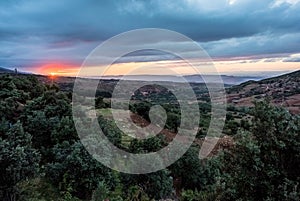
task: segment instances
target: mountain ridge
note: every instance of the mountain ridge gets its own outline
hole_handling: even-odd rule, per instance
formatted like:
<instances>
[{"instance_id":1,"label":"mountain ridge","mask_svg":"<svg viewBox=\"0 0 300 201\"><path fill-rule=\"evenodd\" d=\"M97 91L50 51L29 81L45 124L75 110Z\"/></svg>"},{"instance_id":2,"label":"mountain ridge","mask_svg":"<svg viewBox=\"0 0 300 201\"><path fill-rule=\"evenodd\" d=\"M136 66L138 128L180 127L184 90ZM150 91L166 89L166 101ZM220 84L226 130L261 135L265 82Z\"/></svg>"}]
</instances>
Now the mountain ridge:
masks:
<instances>
[{"instance_id":1,"label":"mountain ridge","mask_svg":"<svg viewBox=\"0 0 300 201\"><path fill-rule=\"evenodd\" d=\"M237 106L253 106L253 101L257 101L261 99L269 99L272 104L285 107L293 113L298 114L300 113L300 70L298 70L293 72L278 76L265 79L258 81L248 81L243 83L239 85L233 86L227 89L227 99L229 104L233 104Z\"/></svg>"},{"instance_id":2,"label":"mountain ridge","mask_svg":"<svg viewBox=\"0 0 300 201\"><path fill-rule=\"evenodd\" d=\"M14 71L0 66L0 74L7 73L14 73Z\"/></svg>"}]
</instances>

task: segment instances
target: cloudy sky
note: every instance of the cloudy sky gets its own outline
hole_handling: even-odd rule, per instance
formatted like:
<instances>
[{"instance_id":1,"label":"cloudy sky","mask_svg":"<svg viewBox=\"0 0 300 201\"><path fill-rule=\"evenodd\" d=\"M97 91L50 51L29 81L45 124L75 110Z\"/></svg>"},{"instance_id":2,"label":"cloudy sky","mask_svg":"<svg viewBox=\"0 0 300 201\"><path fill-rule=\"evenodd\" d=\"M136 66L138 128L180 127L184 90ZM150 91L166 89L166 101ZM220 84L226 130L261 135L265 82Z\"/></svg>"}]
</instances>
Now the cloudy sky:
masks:
<instances>
[{"instance_id":1,"label":"cloudy sky","mask_svg":"<svg viewBox=\"0 0 300 201\"><path fill-rule=\"evenodd\" d=\"M52 72L63 75L75 75L87 55L102 42L122 32L143 28L160 28L172 30L185 35L197 42L204 48L214 61L216 68L223 74L243 74L247 73L258 74L262 71L268 72L273 71L290 71L300 69L300 0L163 0L125 0L121 1L113 0L67 0L61 1L57 0L5 0L0 2L0 66L12 68L18 67L20 70L46 74ZM111 74L122 74L121 66L136 65L147 62L151 65L155 63L163 63L166 68L179 59L172 56L156 54L146 51L139 54L132 54L118 63Z\"/></svg>"}]
</instances>

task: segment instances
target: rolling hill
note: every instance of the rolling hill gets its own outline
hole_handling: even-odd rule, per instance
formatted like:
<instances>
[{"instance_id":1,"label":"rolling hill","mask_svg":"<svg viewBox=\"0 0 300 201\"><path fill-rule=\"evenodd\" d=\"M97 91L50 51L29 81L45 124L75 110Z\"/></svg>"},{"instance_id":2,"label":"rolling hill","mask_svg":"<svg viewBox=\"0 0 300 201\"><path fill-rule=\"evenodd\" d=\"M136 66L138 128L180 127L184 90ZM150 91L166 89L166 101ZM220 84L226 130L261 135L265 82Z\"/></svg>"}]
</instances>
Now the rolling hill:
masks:
<instances>
[{"instance_id":1,"label":"rolling hill","mask_svg":"<svg viewBox=\"0 0 300 201\"><path fill-rule=\"evenodd\" d=\"M252 106L254 100L259 100L265 98L270 99L271 103L288 108L292 113L296 114L300 114L300 70L294 72L275 77L270 78L258 81L249 81L236 86L231 87L227 89L227 94L228 102L237 106Z\"/></svg>"},{"instance_id":2,"label":"rolling hill","mask_svg":"<svg viewBox=\"0 0 300 201\"><path fill-rule=\"evenodd\" d=\"M253 80L247 81L240 84L229 87L226 89L227 93L227 97L228 103L235 106L240 107L247 106L245 107L253 106L253 101L262 99L267 98L275 105L282 106L288 108L292 113L296 114L300 114L300 70L294 72L275 77L270 78L257 81ZM41 75L34 75L42 82L48 84L54 83L58 84L60 88L64 91L72 91L74 81L75 77L56 77L51 79L50 77ZM104 89L109 91L113 90L115 85L118 80L118 76L108 79L104 79L100 87L104 87ZM222 79L226 79L223 82L233 84L239 82L243 80L248 80L251 78L249 77L222 76ZM202 78L198 76L194 76L190 75L185 77L185 79L197 85L203 84ZM16 73L12 70L0 67L0 74L9 73L7 74ZM176 81L173 76L168 78L172 79L169 80L162 76L159 76L154 79L158 79L163 78L167 80L164 82L172 82ZM134 77L130 77L133 79L128 79L129 82L140 82ZM152 80L154 76L146 76L144 80ZM27 76L28 74L19 73ZM254 79L258 79L258 77L253 77Z\"/></svg>"}]
</instances>

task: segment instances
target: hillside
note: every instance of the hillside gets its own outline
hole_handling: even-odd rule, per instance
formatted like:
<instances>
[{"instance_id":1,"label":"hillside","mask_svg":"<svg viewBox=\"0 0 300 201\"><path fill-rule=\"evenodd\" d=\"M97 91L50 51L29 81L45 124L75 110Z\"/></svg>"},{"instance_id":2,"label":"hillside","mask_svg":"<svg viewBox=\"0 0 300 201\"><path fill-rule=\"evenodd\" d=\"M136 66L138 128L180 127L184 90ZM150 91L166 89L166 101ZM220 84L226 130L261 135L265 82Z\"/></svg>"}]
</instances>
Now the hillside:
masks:
<instances>
[{"instance_id":1,"label":"hillside","mask_svg":"<svg viewBox=\"0 0 300 201\"><path fill-rule=\"evenodd\" d=\"M282 106L288 108L292 113L296 114L300 114L300 70L294 72L283 75L276 77L266 79L259 81L249 81L236 86L230 87L232 88L227 89L228 98L228 102L233 104L237 106L253 106L253 100L259 100L263 98L269 98L271 102L275 105Z\"/></svg>"},{"instance_id":2,"label":"hillside","mask_svg":"<svg viewBox=\"0 0 300 201\"><path fill-rule=\"evenodd\" d=\"M14 71L6 68L0 67L0 74L7 73L13 73Z\"/></svg>"},{"instance_id":3,"label":"hillside","mask_svg":"<svg viewBox=\"0 0 300 201\"><path fill-rule=\"evenodd\" d=\"M253 106L253 101L268 98L274 105L281 106L288 108L289 111L295 114L300 114L300 70L279 76L261 80L259 81L252 80L244 82L226 89L227 93L227 97L228 103L238 107L242 107L244 106L248 107ZM71 92L73 88L74 77L52 77L40 75L35 75L38 79L38 80L45 84L50 84L54 83L58 85L62 91L66 91ZM114 79L103 79L99 84L98 89L101 94L108 92L112 93L114 87L118 80ZM192 86L197 94L197 97L201 100L210 96L202 90L203 86L201 80L195 81L196 77L191 76L193 82ZM12 70L0 67L0 74L9 73L16 73ZM136 82L141 82L137 80L128 80L128 84L132 85ZM28 76L28 74L21 74L25 76ZM165 83L173 83L167 81ZM99 81L95 79L96 83ZM181 83L176 83L179 85Z\"/></svg>"},{"instance_id":4,"label":"hillside","mask_svg":"<svg viewBox=\"0 0 300 201\"><path fill-rule=\"evenodd\" d=\"M98 121L99 126L109 141L122 150L135 154L155 153L172 143L175 136L180 142L185 143L190 135L178 135L179 128L181 121L181 110L171 94L159 87L145 87L135 94L130 102L130 117L127 109L117 108L118 114L117 119L113 118L110 107L110 99L100 95L95 99L96 117L88 116L89 112L95 108L86 106L87 97L81 96L83 101L81 107L87 115L82 115L80 121L73 119L71 94L67 91L62 91L50 84L64 84L68 87L72 85L72 78L54 77L11 73L10 75L0 74L0 112L2 119L0 128L0 160L0 200L6 201L17 200L63 200L92 201L103 188L107 192L104 197L98 200L117 200L121 201L132 200L166 200L163 198L173 198L170 200L204 200L201 195L213 197L209 200L233 200L249 189L242 200L248 200L249 195L254 195L266 186L272 186L272 190L266 189L262 194L272 195L277 200L299 200L298 191L293 187L299 185L299 166L300 162L299 147L299 119L281 109L274 108L265 102L259 102L251 113L246 110L228 110L222 137L206 159L199 160L199 149L207 132L211 120L210 115L211 108L208 102L200 100L199 115L199 126L193 127L198 130L195 141L181 158L162 170L148 174L122 174L98 163L87 151L82 142L88 142L93 148L99 147L95 137L93 128L84 139L80 141L75 125L83 126L88 130L92 120ZM151 107L155 104L164 106L167 118L164 126L160 131L160 135L142 140L133 139L134 134L141 135L145 132L136 132L136 126L143 127L150 123L149 111ZM98 154L114 157L124 164L133 159L130 155L120 155L105 146ZM243 91L245 87L252 84L272 86L277 84L279 77L259 82L249 82L241 85L239 90ZM281 76L283 89L287 83L292 82L298 84L298 75L293 74L288 76ZM289 195L297 195L296 199L285 199L283 195L271 194L274 188L279 194L286 182L288 187L285 191ZM115 84L116 80L108 80L98 85L108 90ZM154 165L164 162L165 157L169 157L171 151L164 155L159 155L155 158ZM199 94L199 98L207 93L200 85L193 85L195 91ZM159 129L156 124L150 127L151 132ZM145 159L145 168L153 166ZM229 199L226 189L234 193ZM245 136L238 132L240 129L245 130ZM225 188L219 188L220 183L226 184ZM129 170L136 165L128 163ZM7 199L14 196L25 199ZM134 84L133 80L124 84ZM129 120L133 120L134 124L128 124ZM250 200L263 200L256 197ZM163 99L159 99L157 95L162 95ZM154 91L158 93L141 93ZM189 199L191 193L195 198ZM120 104L126 103L119 99Z\"/></svg>"}]
</instances>

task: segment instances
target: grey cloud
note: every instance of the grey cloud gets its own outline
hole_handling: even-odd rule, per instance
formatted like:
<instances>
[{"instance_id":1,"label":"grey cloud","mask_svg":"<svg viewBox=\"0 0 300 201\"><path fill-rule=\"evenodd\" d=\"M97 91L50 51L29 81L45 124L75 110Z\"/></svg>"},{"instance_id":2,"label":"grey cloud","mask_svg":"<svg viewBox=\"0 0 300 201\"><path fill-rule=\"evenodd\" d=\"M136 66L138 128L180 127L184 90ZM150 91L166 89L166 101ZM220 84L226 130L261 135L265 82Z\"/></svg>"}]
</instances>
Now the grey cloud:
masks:
<instances>
[{"instance_id":1,"label":"grey cloud","mask_svg":"<svg viewBox=\"0 0 300 201\"><path fill-rule=\"evenodd\" d=\"M284 62L300 62L300 56L298 57L289 57L285 59L281 60Z\"/></svg>"},{"instance_id":2,"label":"grey cloud","mask_svg":"<svg viewBox=\"0 0 300 201\"><path fill-rule=\"evenodd\" d=\"M0 54L1 62L6 64L22 62L26 65L31 62L35 65L43 60L56 60L70 61L80 64L90 51L103 41L119 33L139 28L166 28L185 34L201 44L213 58L224 57L235 57L257 55L280 54L300 52L300 11L300 3L292 5L288 4L282 4L272 7L274 0L259 1L247 0L237 0L233 5L229 5L226 0L194 1L164 0L166 1L154 0L145 1L129 0L120 1L112 0L101 1L93 0L89 1L71 0L60 1L44 0L40 1L28 0L9 0L0 2L0 43L2 50ZM174 59L170 57L154 57L150 51L126 57L126 61L136 60L141 61L157 59ZM194 51L182 49L184 51L192 53Z\"/></svg>"},{"instance_id":3,"label":"grey cloud","mask_svg":"<svg viewBox=\"0 0 300 201\"><path fill-rule=\"evenodd\" d=\"M252 59L254 59L253 56L260 58L268 57L268 55L274 55L277 57L278 54L282 54L295 53L300 52L300 33L289 33L281 35L282 34L275 34L266 33L262 34L249 37L238 38L224 39L224 40L202 43L202 45L208 52L211 56L216 57L231 57L252 56Z\"/></svg>"},{"instance_id":4,"label":"grey cloud","mask_svg":"<svg viewBox=\"0 0 300 201\"><path fill-rule=\"evenodd\" d=\"M291 59L286 59L282 61L284 62L300 62L300 58L295 58Z\"/></svg>"},{"instance_id":5,"label":"grey cloud","mask_svg":"<svg viewBox=\"0 0 300 201\"><path fill-rule=\"evenodd\" d=\"M295 24L300 18L297 11L300 6L293 8L282 6L270 9L271 0L255 2L244 0L237 1L236 5L232 6L225 4L226 0L222 0L215 2L218 6L213 10L205 9L205 2L197 8L201 1L191 4L186 1L152 1L80 1L76 0L56 1L29 1L21 1L16 5L14 4L1 9L11 10L0 17L7 22L3 25L9 33L29 34L30 35L57 36L57 40L76 39L91 41L92 40L100 41L119 33L133 29L149 27L162 28L166 28L180 32L189 36L194 40L201 41L208 41L234 37L244 37L263 32L267 30L282 31L286 30L291 31L299 31L300 27ZM209 8L213 6L206 1ZM289 11L289 15L285 14Z\"/></svg>"}]
</instances>

